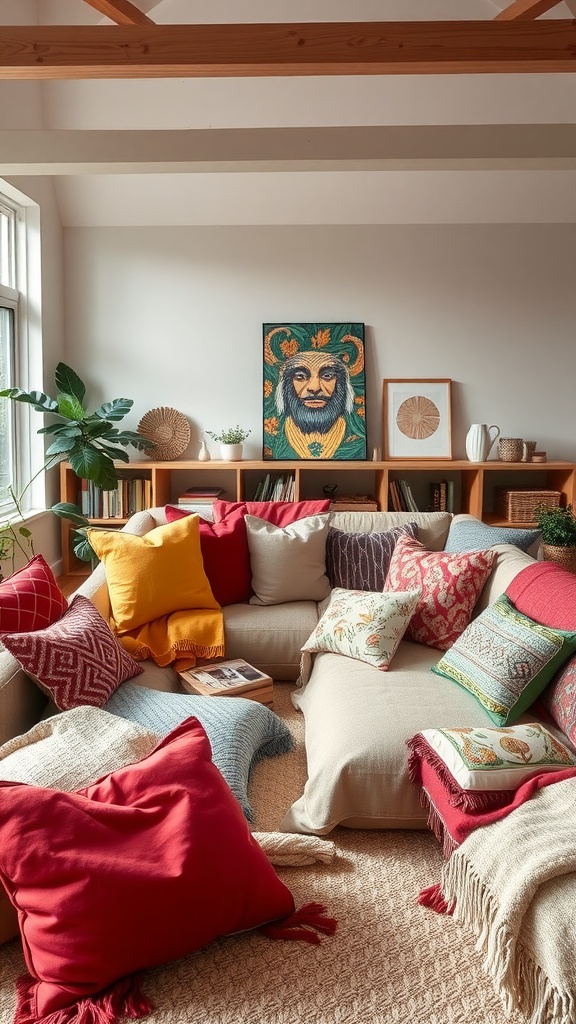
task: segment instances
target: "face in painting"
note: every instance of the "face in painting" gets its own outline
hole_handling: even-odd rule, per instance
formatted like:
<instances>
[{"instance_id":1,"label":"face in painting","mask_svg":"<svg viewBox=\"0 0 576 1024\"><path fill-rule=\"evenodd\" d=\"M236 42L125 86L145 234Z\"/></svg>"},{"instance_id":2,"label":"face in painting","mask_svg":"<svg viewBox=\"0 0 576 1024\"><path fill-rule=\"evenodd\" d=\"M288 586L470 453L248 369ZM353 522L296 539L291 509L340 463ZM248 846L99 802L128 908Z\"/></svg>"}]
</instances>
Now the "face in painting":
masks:
<instances>
[{"instance_id":1,"label":"face in painting","mask_svg":"<svg viewBox=\"0 0 576 1024\"><path fill-rule=\"evenodd\" d=\"M301 353L288 359L284 365L276 393L276 404L278 411L291 417L300 430L306 433L317 431L321 433L327 433L339 417L347 414L353 409L353 392L347 368L342 361L327 353L311 351Z\"/></svg>"}]
</instances>

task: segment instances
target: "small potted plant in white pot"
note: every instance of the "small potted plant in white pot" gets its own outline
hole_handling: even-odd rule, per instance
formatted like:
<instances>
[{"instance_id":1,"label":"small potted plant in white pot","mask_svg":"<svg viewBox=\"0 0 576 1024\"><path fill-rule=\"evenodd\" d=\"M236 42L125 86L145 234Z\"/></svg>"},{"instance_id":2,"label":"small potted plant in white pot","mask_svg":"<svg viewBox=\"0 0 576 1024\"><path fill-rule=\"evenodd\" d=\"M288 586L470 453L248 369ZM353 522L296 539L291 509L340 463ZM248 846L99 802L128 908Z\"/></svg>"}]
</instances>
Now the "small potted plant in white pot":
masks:
<instances>
[{"instance_id":1,"label":"small potted plant in white pot","mask_svg":"<svg viewBox=\"0 0 576 1024\"><path fill-rule=\"evenodd\" d=\"M572 505L568 503L567 507L553 507L542 505L538 506L535 511L535 518L542 535L543 551L542 551L544 559L558 562L571 571L576 572L576 519Z\"/></svg>"},{"instance_id":2,"label":"small potted plant in white pot","mask_svg":"<svg viewBox=\"0 0 576 1024\"><path fill-rule=\"evenodd\" d=\"M251 432L238 426L226 429L217 434L210 431L206 432L212 439L220 443L221 456L223 460L230 461L238 461L242 459L243 445L244 440L248 437Z\"/></svg>"}]
</instances>

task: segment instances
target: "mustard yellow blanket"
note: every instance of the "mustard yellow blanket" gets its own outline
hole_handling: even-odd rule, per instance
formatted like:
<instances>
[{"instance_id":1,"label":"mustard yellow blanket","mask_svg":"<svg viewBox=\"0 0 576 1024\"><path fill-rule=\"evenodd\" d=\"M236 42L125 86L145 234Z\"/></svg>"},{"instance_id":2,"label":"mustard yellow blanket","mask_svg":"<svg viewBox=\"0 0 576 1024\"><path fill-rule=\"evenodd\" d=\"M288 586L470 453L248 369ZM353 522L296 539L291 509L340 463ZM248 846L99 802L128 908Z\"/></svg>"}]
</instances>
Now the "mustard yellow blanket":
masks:
<instances>
[{"instance_id":1,"label":"mustard yellow blanket","mask_svg":"<svg viewBox=\"0 0 576 1024\"><path fill-rule=\"evenodd\" d=\"M158 665L163 667L174 662L175 671L183 671L195 665L199 659L215 659L223 656L225 651L223 617L221 610L201 608L174 612L156 619L118 637L119 643L138 661L152 658Z\"/></svg>"}]
</instances>

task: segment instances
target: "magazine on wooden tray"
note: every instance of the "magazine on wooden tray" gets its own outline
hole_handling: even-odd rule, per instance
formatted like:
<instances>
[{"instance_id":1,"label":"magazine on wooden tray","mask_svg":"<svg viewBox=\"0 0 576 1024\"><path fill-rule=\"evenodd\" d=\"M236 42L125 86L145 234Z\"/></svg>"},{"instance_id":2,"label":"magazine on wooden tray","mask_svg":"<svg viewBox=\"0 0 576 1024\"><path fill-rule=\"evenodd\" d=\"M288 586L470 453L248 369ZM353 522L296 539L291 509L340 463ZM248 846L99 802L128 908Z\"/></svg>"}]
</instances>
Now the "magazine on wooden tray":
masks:
<instances>
[{"instance_id":1,"label":"magazine on wooden tray","mask_svg":"<svg viewBox=\"0 0 576 1024\"><path fill-rule=\"evenodd\" d=\"M242 659L234 659L229 661L213 662L195 667L179 673L183 687L189 692L209 696L240 696L269 704L273 701L273 682L271 677L263 673Z\"/></svg>"}]
</instances>

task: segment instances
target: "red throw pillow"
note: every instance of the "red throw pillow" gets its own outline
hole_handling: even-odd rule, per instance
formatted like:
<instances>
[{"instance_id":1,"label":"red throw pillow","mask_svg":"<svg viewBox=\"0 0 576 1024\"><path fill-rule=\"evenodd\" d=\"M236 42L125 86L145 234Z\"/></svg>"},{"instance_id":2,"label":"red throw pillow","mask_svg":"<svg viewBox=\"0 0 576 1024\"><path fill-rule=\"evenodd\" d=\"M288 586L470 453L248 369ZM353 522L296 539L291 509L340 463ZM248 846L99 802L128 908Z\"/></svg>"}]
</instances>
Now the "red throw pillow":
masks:
<instances>
[{"instance_id":1,"label":"red throw pillow","mask_svg":"<svg viewBox=\"0 0 576 1024\"><path fill-rule=\"evenodd\" d=\"M44 628L57 621L66 610L68 606L67 600L60 590L50 567L41 555L37 555L25 566L0 583L0 630L6 632L28 632Z\"/></svg>"},{"instance_id":2,"label":"red throw pillow","mask_svg":"<svg viewBox=\"0 0 576 1024\"><path fill-rule=\"evenodd\" d=\"M516 609L542 625L555 629L576 630L576 575L556 563L549 561L539 561L525 567L519 572L508 586L506 593Z\"/></svg>"},{"instance_id":3,"label":"red throw pillow","mask_svg":"<svg viewBox=\"0 0 576 1024\"><path fill-rule=\"evenodd\" d=\"M230 515L239 511L244 515L248 514L264 519L274 525L281 527L289 525L297 520L329 511L331 503L330 499L314 500L305 500L294 502L270 501L251 501L231 502L217 499L213 504L212 508L215 522L220 522Z\"/></svg>"},{"instance_id":4,"label":"red throw pillow","mask_svg":"<svg viewBox=\"0 0 576 1024\"><path fill-rule=\"evenodd\" d=\"M449 649L469 624L475 604L490 573L496 556L496 550L490 549L459 553L429 551L423 544L413 537L403 535L398 539L391 558L384 591L404 591L421 589L421 597L405 633L405 638L443 650Z\"/></svg>"},{"instance_id":5,"label":"red throw pillow","mask_svg":"<svg viewBox=\"0 0 576 1024\"><path fill-rule=\"evenodd\" d=\"M88 599L77 594L62 616L50 626L27 633L0 633L0 641L20 663L24 670L54 702L61 711L83 705L103 707L111 695L122 682L144 672L143 668L122 648L105 620Z\"/></svg>"},{"instance_id":6,"label":"red throw pillow","mask_svg":"<svg viewBox=\"0 0 576 1024\"><path fill-rule=\"evenodd\" d=\"M252 593L250 560L243 514L236 512L228 516L222 522L212 523L199 518L200 545L204 568L213 594L217 602L222 606L248 601ZM165 509L167 522L170 523L194 513L184 511L168 505Z\"/></svg>"},{"instance_id":7,"label":"red throw pillow","mask_svg":"<svg viewBox=\"0 0 576 1024\"><path fill-rule=\"evenodd\" d=\"M171 733L144 759L110 774L75 794L16 783L0 783L0 872L19 917L28 975L19 981L17 1020L40 1022L64 1008L77 1005L77 1020L115 1020L125 1012L131 1017L143 1016L150 1004L136 999L132 973L182 956L204 946L217 937L250 929L293 913L293 897L251 834L240 806L211 760L209 740L197 719L189 718Z\"/></svg>"}]
</instances>

